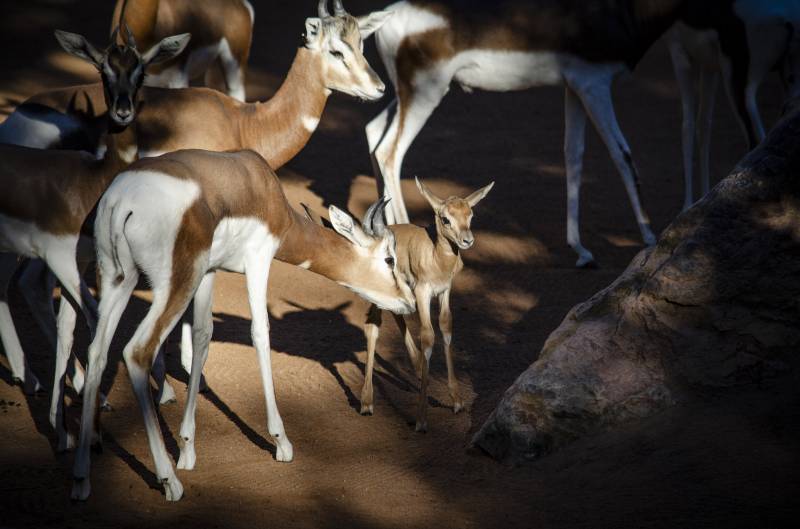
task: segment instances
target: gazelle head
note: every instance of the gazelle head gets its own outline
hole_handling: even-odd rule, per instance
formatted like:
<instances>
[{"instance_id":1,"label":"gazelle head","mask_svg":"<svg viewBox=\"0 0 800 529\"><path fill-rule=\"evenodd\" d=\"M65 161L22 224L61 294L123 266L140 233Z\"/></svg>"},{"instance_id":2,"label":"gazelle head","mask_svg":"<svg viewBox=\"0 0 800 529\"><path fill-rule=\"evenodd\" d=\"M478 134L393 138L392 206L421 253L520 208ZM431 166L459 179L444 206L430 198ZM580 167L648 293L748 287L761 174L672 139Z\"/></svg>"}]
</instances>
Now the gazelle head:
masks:
<instances>
[{"instance_id":1,"label":"gazelle head","mask_svg":"<svg viewBox=\"0 0 800 529\"><path fill-rule=\"evenodd\" d=\"M54 31L56 38L65 51L94 65L101 75L109 115L115 124L122 126L128 126L135 118L137 92L143 83L145 70L149 65L165 61L181 53L190 40L190 34L186 33L165 38L142 54L136 47L135 39L129 28L125 25L127 40L125 44L117 44L118 27L112 33L111 42L103 51L99 50L81 35L59 30Z\"/></svg>"},{"instance_id":2,"label":"gazelle head","mask_svg":"<svg viewBox=\"0 0 800 529\"><path fill-rule=\"evenodd\" d=\"M380 308L400 314L412 313L415 309L415 299L405 277L397 271L396 243L394 233L386 226L384 209L388 201L381 199L370 207L366 213L362 224L343 211L333 206L329 207L330 220L335 230L355 246L357 258L350 263L353 268L348 280L339 282Z\"/></svg>"},{"instance_id":3,"label":"gazelle head","mask_svg":"<svg viewBox=\"0 0 800 529\"><path fill-rule=\"evenodd\" d=\"M308 18L305 23L305 47L320 54L322 65L322 75L327 89L338 91L367 100L378 100L385 92L385 85L369 65L363 54L363 40L373 33L387 20L391 13L384 11L377 11L361 17L354 17L345 11L341 0L334 0L334 14L329 14L327 6L328 0L320 0L318 6L318 17Z\"/></svg>"},{"instance_id":4,"label":"gazelle head","mask_svg":"<svg viewBox=\"0 0 800 529\"><path fill-rule=\"evenodd\" d=\"M446 199L442 199L433 194L422 182L419 178L415 177L416 183L419 190L434 210L436 217L436 224L437 232L461 250L469 249L474 243L474 236L471 230L471 221L473 217L473 209L489 192L493 187L494 181L464 198L453 196Z\"/></svg>"}]
</instances>

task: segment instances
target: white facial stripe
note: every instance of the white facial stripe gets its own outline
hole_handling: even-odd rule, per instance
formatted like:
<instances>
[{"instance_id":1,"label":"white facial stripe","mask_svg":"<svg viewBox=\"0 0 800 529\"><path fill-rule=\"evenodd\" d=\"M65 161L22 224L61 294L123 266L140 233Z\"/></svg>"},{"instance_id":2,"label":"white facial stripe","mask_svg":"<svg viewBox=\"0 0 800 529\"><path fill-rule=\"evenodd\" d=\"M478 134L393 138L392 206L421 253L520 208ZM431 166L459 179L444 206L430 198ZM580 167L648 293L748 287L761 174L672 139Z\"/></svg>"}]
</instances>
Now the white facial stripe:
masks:
<instances>
[{"instance_id":1,"label":"white facial stripe","mask_svg":"<svg viewBox=\"0 0 800 529\"><path fill-rule=\"evenodd\" d=\"M103 65L103 70L108 79L109 83L113 84L117 82L117 77L114 71L109 67L108 62L104 62Z\"/></svg>"}]
</instances>

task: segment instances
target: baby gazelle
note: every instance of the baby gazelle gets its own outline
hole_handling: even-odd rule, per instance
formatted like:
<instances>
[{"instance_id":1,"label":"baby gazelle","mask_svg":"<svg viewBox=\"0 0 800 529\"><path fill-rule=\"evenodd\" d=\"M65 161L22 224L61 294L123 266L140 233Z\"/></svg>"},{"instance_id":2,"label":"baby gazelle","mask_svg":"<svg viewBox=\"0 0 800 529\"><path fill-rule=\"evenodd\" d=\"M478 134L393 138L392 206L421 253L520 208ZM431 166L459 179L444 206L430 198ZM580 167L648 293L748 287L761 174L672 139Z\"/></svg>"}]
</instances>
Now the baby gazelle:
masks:
<instances>
[{"instance_id":1,"label":"baby gazelle","mask_svg":"<svg viewBox=\"0 0 800 529\"><path fill-rule=\"evenodd\" d=\"M436 237L434 241L426 229L410 224L401 224L389 226L396 238L397 272L405 276L414 293L421 329L421 346L424 356L420 355L409 330L410 315L394 315L398 325L403 334L407 351L421 380L416 429L421 432L427 430L427 392L429 363L434 343L434 330L431 322L430 303L434 296L438 297L440 308L439 323L443 336L448 375L448 386L454 405L454 412L459 412L463 407L454 370L451 348L452 334L452 316L450 308L450 293L454 277L464 267L459 251L469 249L474 243L474 237L470 229L474 206L484 198L493 187L493 182L464 198L452 196L444 200L436 196L417 177L416 182L421 193L433 208L435 215ZM375 350L381 322L381 310L373 305L370 309L365 328L368 355L364 386L361 395L361 414L373 414L373 393L372 378ZM383 217L374 210L367 213L365 223L369 229L383 226Z\"/></svg>"},{"instance_id":2,"label":"baby gazelle","mask_svg":"<svg viewBox=\"0 0 800 529\"><path fill-rule=\"evenodd\" d=\"M287 436L276 403L272 375L266 302L269 272L272 257L307 268L340 283L387 310L407 313L414 309L412 290L395 271L395 238L390 231L367 233L347 214L331 206L330 211L335 231L318 226L290 208L276 175L260 155L251 151L219 153L199 150L181 150L158 157L141 159L118 176L98 204L95 226L99 282L102 294L96 335L91 345L84 393L80 439L74 466L73 499L86 499L89 493L89 450L95 410L95 398L113 335L140 275L147 277L154 293L151 307L122 353L143 415L158 480L163 483L167 500L179 500L184 490L174 471L162 437L147 380L157 350L194 296L193 354L188 398L180 431L182 445L178 468L194 468L195 408L200 379L212 331L212 299L215 271L224 270L245 274L252 321L252 339L257 352L266 401L268 430L276 444L276 460L289 462L293 457L293 448Z\"/></svg>"},{"instance_id":3,"label":"baby gazelle","mask_svg":"<svg viewBox=\"0 0 800 529\"><path fill-rule=\"evenodd\" d=\"M63 380L70 354L77 310L83 313L90 327L94 328L93 300L82 281L76 255L79 247L91 253L91 239L81 227L103 192L118 172L131 162L136 151L135 136L130 125L136 113L132 103L124 117L109 115L105 137L107 149L103 158L98 160L84 152L34 149L13 145L0 145L0 235L0 335L15 377L29 385L36 382L28 370L7 303L7 287L19 263L18 256L42 260L61 283L62 297L57 323L55 379L51 399L50 421L58 432L58 450L68 449L71 443L63 426L62 403ZM101 52L80 35L58 31L55 36L67 51L92 63L102 72L103 86L110 101L123 92L135 101L137 85L129 85L127 75L137 69L139 77L149 64L173 57L182 51L189 39L188 34L166 38L142 55L134 47L112 44ZM51 288L47 300L52 311Z\"/></svg>"}]
</instances>

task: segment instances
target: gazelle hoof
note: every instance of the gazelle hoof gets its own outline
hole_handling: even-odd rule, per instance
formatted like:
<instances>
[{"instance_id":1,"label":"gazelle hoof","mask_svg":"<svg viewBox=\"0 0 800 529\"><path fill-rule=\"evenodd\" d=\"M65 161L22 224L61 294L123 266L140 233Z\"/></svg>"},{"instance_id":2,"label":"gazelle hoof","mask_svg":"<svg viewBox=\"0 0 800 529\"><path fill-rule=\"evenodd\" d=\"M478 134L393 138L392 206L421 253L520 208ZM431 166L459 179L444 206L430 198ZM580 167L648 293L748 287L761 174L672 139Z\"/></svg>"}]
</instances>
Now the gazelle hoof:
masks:
<instances>
[{"instance_id":1,"label":"gazelle hoof","mask_svg":"<svg viewBox=\"0 0 800 529\"><path fill-rule=\"evenodd\" d=\"M280 462L291 462L293 459L293 449L292 445L288 440L284 438L283 440L276 442L276 460Z\"/></svg>"},{"instance_id":2,"label":"gazelle hoof","mask_svg":"<svg viewBox=\"0 0 800 529\"><path fill-rule=\"evenodd\" d=\"M415 431L418 432L422 433L426 433L427 431L428 426L426 421L423 422L417 421L415 427Z\"/></svg>"},{"instance_id":3,"label":"gazelle hoof","mask_svg":"<svg viewBox=\"0 0 800 529\"><path fill-rule=\"evenodd\" d=\"M195 450L193 445L184 444L184 447L181 449L179 459L177 465L177 469L187 470L191 470L195 467L196 461L196 455Z\"/></svg>"},{"instance_id":4,"label":"gazelle hoof","mask_svg":"<svg viewBox=\"0 0 800 529\"><path fill-rule=\"evenodd\" d=\"M373 415L374 411L374 405L370 404L371 405L366 405L362 404L360 411L361 416L362 415L369 415L369 416Z\"/></svg>"},{"instance_id":5,"label":"gazelle hoof","mask_svg":"<svg viewBox=\"0 0 800 529\"><path fill-rule=\"evenodd\" d=\"M645 245L645 246L650 247L655 246L657 242L657 238L656 237L653 233L648 231L647 233L643 235L643 241Z\"/></svg>"},{"instance_id":6,"label":"gazelle hoof","mask_svg":"<svg viewBox=\"0 0 800 529\"><path fill-rule=\"evenodd\" d=\"M69 433L62 434L64 435L59 435L58 443L56 449L57 453L62 453L66 452L75 448L75 438L73 434Z\"/></svg>"},{"instance_id":7,"label":"gazelle hoof","mask_svg":"<svg viewBox=\"0 0 800 529\"><path fill-rule=\"evenodd\" d=\"M164 487L165 496L167 501L177 501L181 499L183 495L184 491L183 487L181 483L176 476L171 476L173 477L163 479L162 483Z\"/></svg>"},{"instance_id":8,"label":"gazelle hoof","mask_svg":"<svg viewBox=\"0 0 800 529\"><path fill-rule=\"evenodd\" d=\"M101 411L105 412L109 412L114 410L108 399L106 395L100 392L99 397L99 404Z\"/></svg>"},{"instance_id":9,"label":"gazelle hoof","mask_svg":"<svg viewBox=\"0 0 800 529\"><path fill-rule=\"evenodd\" d=\"M463 410L464 407L462 402L458 402L458 401L454 403L453 410L454 414L458 414L459 412Z\"/></svg>"},{"instance_id":10,"label":"gazelle hoof","mask_svg":"<svg viewBox=\"0 0 800 529\"><path fill-rule=\"evenodd\" d=\"M24 394L29 395L33 395L44 392L44 390L36 377L31 373L29 373L24 382L20 381L22 385Z\"/></svg>"},{"instance_id":11,"label":"gazelle hoof","mask_svg":"<svg viewBox=\"0 0 800 529\"><path fill-rule=\"evenodd\" d=\"M591 253L587 255L581 255L576 262L576 267L584 269L592 269L599 268Z\"/></svg>"},{"instance_id":12,"label":"gazelle hoof","mask_svg":"<svg viewBox=\"0 0 800 529\"><path fill-rule=\"evenodd\" d=\"M170 383L166 380L164 380L161 392L159 401L159 405L164 405L177 402L177 398L174 389Z\"/></svg>"},{"instance_id":13,"label":"gazelle hoof","mask_svg":"<svg viewBox=\"0 0 800 529\"><path fill-rule=\"evenodd\" d=\"M81 501L86 501L90 493L91 489L90 482L89 478L73 478L73 482L72 486L71 497L72 500Z\"/></svg>"}]
</instances>

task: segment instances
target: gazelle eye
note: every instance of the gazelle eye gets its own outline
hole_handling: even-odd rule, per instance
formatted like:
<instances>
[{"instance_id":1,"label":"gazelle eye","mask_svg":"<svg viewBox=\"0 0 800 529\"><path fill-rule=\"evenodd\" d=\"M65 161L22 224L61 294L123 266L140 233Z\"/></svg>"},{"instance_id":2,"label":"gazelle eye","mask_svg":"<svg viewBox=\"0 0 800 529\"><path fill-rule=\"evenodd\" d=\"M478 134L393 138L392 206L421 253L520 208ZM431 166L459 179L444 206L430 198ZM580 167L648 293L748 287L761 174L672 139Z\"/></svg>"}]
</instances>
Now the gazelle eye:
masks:
<instances>
[{"instance_id":1,"label":"gazelle eye","mask_svg":"<svg viewBox=\"0 0 800 529\"><path fill-rule=\"evenodd\" d=\"M388 257L384 259L386 263L390 268L393 268L395 263L395 259L392 257Z\"/></svg>"},{"instance_id":2,"label":"gazelle eye","mask_svg":"<svg viewBox=\"0 0 800 529\"><path fill-rule=\"evenodd\" d=\"M334 50L330 50L330 54L334 57L339 60L344 60L344 56L340 51Z\"/></svg>"},{"instance_id":3,"label":"gazelle eye","mask_svg":"<svg viewBox=\"0 0 800 529\"><path fill-rule=\"evenodd\" d=\"M450 222L448 218L444 216L441 216L442 223L445 225L450 225Z\"/></svg>"}]
</instances>

